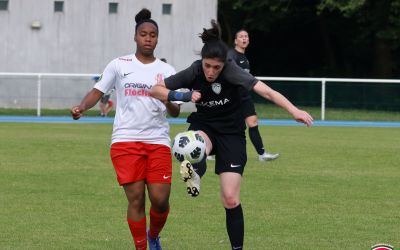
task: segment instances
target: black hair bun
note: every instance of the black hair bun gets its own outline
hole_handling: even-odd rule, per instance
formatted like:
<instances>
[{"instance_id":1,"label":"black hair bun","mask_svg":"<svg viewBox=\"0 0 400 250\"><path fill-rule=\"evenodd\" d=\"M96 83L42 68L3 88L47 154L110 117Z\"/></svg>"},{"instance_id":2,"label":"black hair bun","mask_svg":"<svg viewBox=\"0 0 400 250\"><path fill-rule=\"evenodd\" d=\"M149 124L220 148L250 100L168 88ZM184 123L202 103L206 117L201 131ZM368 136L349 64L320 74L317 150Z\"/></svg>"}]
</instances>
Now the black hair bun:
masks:
<instances>
[{"instance_id":1,"label":"black hair bun","mask_svg":"<svg viewBox=\"0 0 400 250\"><path fill-rule=\"evenodd\" d=\"M142 21L142 20L146 20L151 18L151 13L148 9L144 8L141 11L136 14L135 19L136 23L138 23Z\"/></svg>"},{"instance_id":2,"label":"black hair bun","mask_svg":"<svg viewBox=\"0 0 400 250\"><path fill-rule=\"evenodd\" d=\"M209 29L207 29L203 28L203 32L199 34L199 37L202 39L203 43L214 41L218 41L221 40L221 29L219 25L215 20L211 20L211 26L213 26Z\"/></svg>"}]
</instances>

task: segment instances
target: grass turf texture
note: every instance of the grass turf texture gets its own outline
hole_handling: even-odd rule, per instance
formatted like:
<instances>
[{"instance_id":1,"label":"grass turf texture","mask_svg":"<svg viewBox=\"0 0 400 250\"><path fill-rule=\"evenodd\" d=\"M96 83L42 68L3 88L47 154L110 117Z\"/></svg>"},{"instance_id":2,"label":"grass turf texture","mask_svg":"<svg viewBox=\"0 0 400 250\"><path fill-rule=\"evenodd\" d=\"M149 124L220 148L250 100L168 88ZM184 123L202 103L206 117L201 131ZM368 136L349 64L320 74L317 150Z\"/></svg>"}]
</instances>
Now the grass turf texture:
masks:
<instances>
[{"instance_id":1,"label":"grass turf texture","mask_svg":"<svg viewBox=\"0 0 400 250\"><path fill-rule=\"evenodd\" d=\"M396 249L400 247L400 193L398 189L398 181L400 177L400 145L398 141L400 130L395 128L271 127L262 126L260 129L267 147L270 151L281 153L281 158L272 162L258 162L252 145L248 144L248 160L242 184L242 204L245 215L245 249L369 249L373 245L383 242L393 245ZM0 249L134 249L126 220L126 199L122 190L117 184L109 156L110 124L32 124L0 123L0 205ZM209 162L209 169L202 181L202 189L199 198L187 197L184 184L179 180L178 165L175 160L171 199L171 212L161 238L164 249L230 249L225 227L225 214L219 200L218 178L213 172L213 162ZM174 125L171 130L173 135L186 129L186 125Z\"/></svg>"}]
</instances>

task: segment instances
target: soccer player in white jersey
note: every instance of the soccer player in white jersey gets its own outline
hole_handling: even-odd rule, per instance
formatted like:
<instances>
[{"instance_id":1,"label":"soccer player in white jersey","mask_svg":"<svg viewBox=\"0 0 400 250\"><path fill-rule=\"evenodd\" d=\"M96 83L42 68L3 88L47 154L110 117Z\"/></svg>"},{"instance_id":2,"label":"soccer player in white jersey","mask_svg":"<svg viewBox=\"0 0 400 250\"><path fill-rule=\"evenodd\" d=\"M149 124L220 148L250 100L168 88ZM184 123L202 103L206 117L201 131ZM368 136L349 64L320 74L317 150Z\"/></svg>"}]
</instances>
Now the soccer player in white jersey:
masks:
<instances>
[{"instance_id":1,"label":"soccer player in white jersey","mask_svg":"<svg viewBox=\"0 0 400 250\"><path fill-rule=\"evenodd\" d=\"M158 39L158 25L151 17L150 11L144 8L135 16L136 24L135 35L134 39L137 46L135 54L125 56L114 59L106 67L101 78L90 92L85 96L80 104L71 109L71 113L74 119L79 119L83 112L93 107L99 100L103 94L114 88L117 102L116 113L114 121L110 154L119 183L124 189L128 201L127 220L134 242L136 249L147 249L147 240L151 249L162 249L160 244L159 235L167 219L169 212L169 199L171 187L172 163L170 148L169 127L166 117L167 112L174 116L179 115L179 105L168 102L163 102L149 96L149 91L155 83L157 78L167 77L175 73L174 67L154 57L154 52ZM150 229L146 232L146 219L145 206L146 184L151 205L149 213L150 217Z\"/></svg>"}]
</instances>

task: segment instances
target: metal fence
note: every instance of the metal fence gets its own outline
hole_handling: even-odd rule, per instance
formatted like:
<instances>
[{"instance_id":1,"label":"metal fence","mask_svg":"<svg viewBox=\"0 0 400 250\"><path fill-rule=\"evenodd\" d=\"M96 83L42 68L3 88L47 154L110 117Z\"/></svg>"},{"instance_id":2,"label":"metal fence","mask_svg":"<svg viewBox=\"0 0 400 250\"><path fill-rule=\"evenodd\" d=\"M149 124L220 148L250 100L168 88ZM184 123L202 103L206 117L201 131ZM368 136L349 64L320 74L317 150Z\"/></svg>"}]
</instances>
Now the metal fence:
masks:
<instances>
[{"instance_id":1,"label":"metal fence","mask_svg":"<svg viewBox=\"0 0 400 250\"><path fill-rule=\"evenodd\" d=\"M369 83L376 84L391 83L396 84L400 83L400 80L394 79L368 79L346 78L318 78L296 77L269 77L259 76L258 79L267 82L312 82L320 84L320 94L321 116L321 120L325 120L326 102L327 89L327 85L332 85L333 83L348 84L346 85L357 83ZM396 98L400 96L395 93ZM353 94L353 98L356 98L355 94ZM400 85L395 86L400 88ZM315 104L316 100L313 100ZM399 100L393 100L394 102Z\"/></svg>"},{"instance_id":2,"label":"metal fence","mask_svg":"<svg viewBox=\"0 0 400 250\"><path fill-rule=\"evenodd\" d=\"M37 116L41 116L41 109L63 109L68 108L80 102L83 97L94 85L93 77L100 74L69 74L47 73L0 73L0 108L31 109L36 109ZM257 76L258 79L269 83L278 82L315 83L320 88L320 100L315 100L319 97L312 96L310 102L320 104L321 108L321 120L325 120L327 85L334 83L350 84L359 83L370 83L377 84L388 83L399 84L400 80L394 79L364 79L342 78L313 78L291 77L273 77ZM189 109L194 107L190 105Z\"/></svg>"}]
</instances>

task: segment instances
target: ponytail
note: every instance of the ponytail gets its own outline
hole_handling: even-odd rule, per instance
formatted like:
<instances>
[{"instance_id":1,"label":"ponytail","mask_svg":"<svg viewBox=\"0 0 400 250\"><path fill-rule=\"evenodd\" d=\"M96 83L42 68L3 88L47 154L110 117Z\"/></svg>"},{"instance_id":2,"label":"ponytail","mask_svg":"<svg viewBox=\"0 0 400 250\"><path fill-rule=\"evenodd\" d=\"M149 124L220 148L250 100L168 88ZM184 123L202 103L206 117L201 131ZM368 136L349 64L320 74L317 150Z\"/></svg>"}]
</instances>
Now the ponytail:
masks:
<instances>
[{"instance_id":1,"label":"ponytail","mask_svg":"<svg viewBox=\"0 0 400 250\"><path fill-rule=\"evenodd\" d=\"M201 52L201 56L203 59L206 58L216 58L223 62L225 62L227 55L228 48L226 44L221 40L221 29L219 25L215 20L211 20L211 26L213 26L209 29L204 28L202 33L199 34L199 36L202 40L204 44L202 49Z\"/></svg>"}]
</instances>

